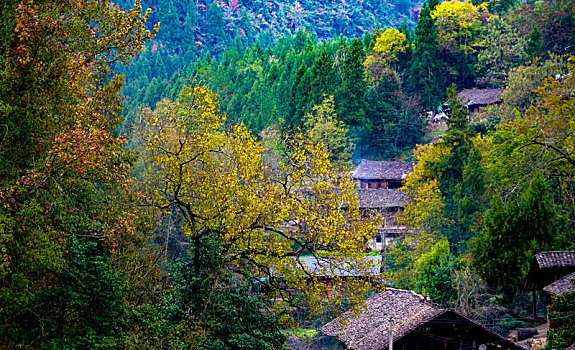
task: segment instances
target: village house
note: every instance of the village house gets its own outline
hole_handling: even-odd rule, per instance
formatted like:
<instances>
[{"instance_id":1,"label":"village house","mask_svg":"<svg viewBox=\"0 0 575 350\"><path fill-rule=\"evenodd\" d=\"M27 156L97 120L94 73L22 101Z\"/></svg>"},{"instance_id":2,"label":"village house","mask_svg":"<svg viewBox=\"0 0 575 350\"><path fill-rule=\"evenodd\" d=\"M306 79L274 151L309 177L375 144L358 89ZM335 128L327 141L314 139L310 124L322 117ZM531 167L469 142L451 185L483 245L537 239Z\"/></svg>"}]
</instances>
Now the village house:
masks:
<instances>
[{"instance_id":1,"label":"village house","mask_svg":"<svg viewBox=\"0 0 575 350\"><path fill-rule=\"evenodd\" d=\"M537 319L537 291L542 290L552 296L553 301L555 297L559 297L566 293L575 291L575 251L547 251L536 253L527 276L523 289L525 291L532 291L533 295L533 304L532 309L533 315L533 319ZM547 325L549 329L561 327L563 320L551 319L547 317Z\"/></svg>"},{"instance_id":2,"label":"village house","mask_svg":"<svg viewBox=\"0 0 575 350\"><path fill-rule=\"evenodd\" d=\"M379 161L362 160L361 162L352 174L353 178L357 181L360 189L398 189L403 186L403 182L409 172L413 171L414 162Z\"/></svg>"},{"instance_id":3,"label":"village house","mask_svg":"<svg viewBox=\"0 0 575 350\"><path fill-rule=\"evenodd\" d=\"M499 104L501 101L501 97L502 89L464 89L458 95L464 105L469 111L472 115L476 115L482 113L482 108L490 105Z\"/></svg>"},{"instance_id":4,"label":"village house","mask_svg":"<svg viewBox=\"0 0 575 350\"><path fill-rule=\"evenodd\" d=\"M536 303L537 300L536 295L536 291L548 289L554 290L564 282L559 282L553 286L553 283L574 272L575 272L575 251L548 251L536 253L530 269L528 273L524 284L523 291L532 291L533 295L533 319L537 318Z\"/></svg>"},{"instance_id":5,"label":"village house","mask_svg":"<svg viewBox=\"0 0 575 350\"><path fill-rule=\"evenodd\" d=\"M530 269L527 275L523 290L526 291L534 291L541 290L569 274L575 272L575 251L548 251L536 253Z\"/></svg>"},{"instance_id":6,"label":"village house","mask_svg":"<svg viewBox=\"0 0 575 350\"><path fill-rule=\"evenodd\" d=\"M334 337L341 341L346 349L365 350L387 350L391 341L395 349L410 349L427 350L438 349L445 350L468 349L493 350L524 349L517 345L461 314L453 310L442 307L411 291L388 288L384 291L366 300L366 306L359 316L354 315L353 311L349 311L320 328L324 334Z\"/></svg>"},{"instance_id":7,"label":"village house","mask_svg":"<svg viewBox=\"0 0 575 350\"><path fill-rule=\"evenodd\" d=\"M398 188L403 187L403 182L409 173L413 171L414 162L376 161L363 160L354 171L352 175L358 186L358 198L360 202L360 209L365 213L377 214L383 217L383 222L372 242L372 250L382 251L406 229L401 225L397 222L397 216L402 213L407 203L407 197L405 193Z\"/></svg>"}]
</instances>

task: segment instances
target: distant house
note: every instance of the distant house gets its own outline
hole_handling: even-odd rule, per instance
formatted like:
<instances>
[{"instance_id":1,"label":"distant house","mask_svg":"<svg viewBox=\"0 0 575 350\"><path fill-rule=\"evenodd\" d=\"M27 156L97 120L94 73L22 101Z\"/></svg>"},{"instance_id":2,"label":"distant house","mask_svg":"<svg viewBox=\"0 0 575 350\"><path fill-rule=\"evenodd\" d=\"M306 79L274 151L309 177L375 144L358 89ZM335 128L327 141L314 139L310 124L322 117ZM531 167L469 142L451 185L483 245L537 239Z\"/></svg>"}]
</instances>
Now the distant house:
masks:
<instances>
[{"instance_id":1,"label":"distant house","mask_svg":"<svg viewBox=\"0 0 575 350\"><path fill-rule=\"evenodd\" d=\"M412 291L388 288L383 292L366 300L366 307L359 316L355 316L353 312L349 311L320 328L324 334L334 337L342 341L347 349L376 350L383 350L387 349L392 338L394 349L412 349L425 350L438 349L445 350L468 349L476 349L502 350L509 349L518 350L522 348L456 311L441 307Z\"/></svg>"},{"instance_id":2,"label":"distant house","mask_svg":"<svg viewBox=\"0 0 575 350\"><path fill-rule=\"evenodd\" d=\"M353 178L358 181L360 189L397 189L403 186L403 181L406 177L408 173L413 171L414 162L377 161L363 160L358 166L352 174Z\"/></svg>"},{"instance_id":3,"label":"distant house","mask_svg":"<svg viewBox=\"0 0 575 350\"><path fill-rule=\"evenodd\" d=\"M406 228L397 222L397 216L403 212L404 208L407 204L407 195L402 191L398 189L361 189L357 191L360 204L361 211L376 213L382 216L384 221L372 243L372 250L382 250L402 233Z\"/></svg>"},{"instance_id":4,"label":"distant house","mask_svg":"<svg viewBox=\"0 0 575 350\"><path fill-rule=\"evenodd\" d=\"M378 233L372 243L372 250L382 250L406 228L398 224L396 217L402 212L407 203L407 196L403 191L399 190L408 174L413 171L414 162L376 161L363 160L354 171L352 175L359 185L358 198L360 202L360 209L364 212L375 213L381 215L384 219L383 225L378 229Z\"/></svg>"},{"instance_id":5,"label":"distant house","mask_svg":"<svg viewBox=\"0 0 575 350\"><path fill-rule=\"evenodd\" d=\"M465 107L467 107L471 114L477 114L481 113L481 108L486 106L500 103L500 99L502 91L501 89L464 89L459 93L459 97L462 101Z\"/></svg>"}]
</instances>

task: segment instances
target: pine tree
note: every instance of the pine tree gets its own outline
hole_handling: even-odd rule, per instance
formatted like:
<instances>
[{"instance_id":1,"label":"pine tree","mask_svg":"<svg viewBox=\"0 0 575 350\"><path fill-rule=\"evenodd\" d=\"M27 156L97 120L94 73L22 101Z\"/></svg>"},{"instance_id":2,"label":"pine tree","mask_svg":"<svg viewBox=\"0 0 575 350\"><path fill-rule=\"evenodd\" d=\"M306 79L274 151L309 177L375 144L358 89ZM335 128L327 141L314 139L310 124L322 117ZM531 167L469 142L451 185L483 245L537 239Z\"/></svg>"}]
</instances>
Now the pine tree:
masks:
<instances>
[{"instance_id":1,"label":"pine tree","mask_svg":"<svg viewBox=\"0 0 575 350\"><path fill-rule=\"evenodd\" d=\"M445 95L443 93L445 86L443 80L442 73L443 65L439 58L436 28L435 20L431 17L431 13L438 3L438 0L428 0L424 5L420 13L415 33L413 59L410 70L409 85L410 91L421 96L424 106L428 108L435 108L442 100Z\"/></svg>"},{"instance_id":2,"label":"pine tree","mask_svg":"<svg viewBox=\"0 0 575 350\"><path fill-rule=\"evenodd\" d=\"M348 48L343 65L343 74L342 85L337 94L336 101L336 107L337 113L346 124L353 127L358 127L365 124L365 94L367 85L365 79L365 70L363 65L364 55L362 42L358 39L354 39Z\"/></svg>"},{"instance_id":3,"label":"pine tree","mask_svg":"<svg viewBox=\"0 0 575 350\"><path fill-rule=\"evenodd\" d=\"M509 301L522 286L535 252L553 249L560 247L563 222L559 216L552 201L545 181L541 174L536 174L517 202L511 198L505 205L500 196L495 194L492 200L490 209L486 212L484 220L484 229L479 237L474 251L475 263L481 274L491 286L504 293L505 301Z\"/></svg>"}]
</instances>

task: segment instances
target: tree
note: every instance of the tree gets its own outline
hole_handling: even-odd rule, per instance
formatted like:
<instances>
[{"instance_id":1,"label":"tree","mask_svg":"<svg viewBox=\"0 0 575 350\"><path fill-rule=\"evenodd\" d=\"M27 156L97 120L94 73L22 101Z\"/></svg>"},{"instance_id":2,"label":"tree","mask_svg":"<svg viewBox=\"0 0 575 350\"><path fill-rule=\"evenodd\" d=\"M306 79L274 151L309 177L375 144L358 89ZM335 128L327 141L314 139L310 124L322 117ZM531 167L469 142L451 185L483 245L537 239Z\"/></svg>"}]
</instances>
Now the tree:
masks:
<instances>
[{"instance_id":1,"label":"tree","mask_svg":"<svg viewBox=\"0 0 575 350\"><path fill-rule=\"evenodd\" d=\"M525 52L528 58L531 59L542 56L543 50L543 44L541 40L541 32L536 26L530 33L529 38L526 43Z\"/></svg>"},{"instance_id":2,"label":"tree","mask_svg":"<svg viewBox=\"0 0 575 350\"><path fill-rule=\"evenodd\" d=\"M571 291L572 292L567 292L560 296L552 297L552 302L549 306L548 315L550 326L547 332L547 337L548 341L546 349L556 349L567 348L575 342L575 329L573 326L575 323L575 318L572 311L575 307L575 292Z\"/></svg>"},{"instance_id":3,"label":"tree","mask_svg":"<svg viewBox=\"0 0 575 350\"><path fill-rule=\"evenodd\" d=\"M447 121L448 129L439 146L447 148L446 154L438 160L428 163L428 165L437 178L439 188L444 198L445 207L444 216L446 225L442 230L454 247L460 249L473 234L472 228L479 217L475 214L482 211L481 198L484 191L483 175L480 164L481 157L475 148L472 138L472 133L469 127L468 111L463 105L457 93L455 84L447 92L449 100L450 113Z\"/></svg>"},{"instance_id":4,"label":"tree","mask_svg":"<svg viewBox=\"0 0 575 350\"><path fill-rule=\"evenodd\" d=\"M9 346L86 348L98 345L110 348L119 346L123 336L119 330L123 321L125 297L120 274L113 269L113 261L121 260L118 254L134 236L136 211L128 206L130 183L128 172L134 157L124 150L124 140L115 136L112 130L119 125L121 77L111 75L111 65L125 63L142 49L142 45L154 36L158 28L148 32L144 27L149 11L143 16L139 2L127 12L108 2L84 1L54 3L49 1L25 2L8 1L2 4L3 25L0 29L0 124L3 131L0 146L0 201L5 204L0 209L2 252L0 282L0 342Z\"/></svg>"},{"instance_id":5,"label":"tree","mask_svg":"<svg viewBox=\"0 0 575 350\"><path fill-rule=\"evenodd\" d=\"M399 60L399 55L407 51L406 35L398 30L393 28L387 28L376 40L373 50L367 55L365 61L363 63L370 75L371 80L377 83L382 80L383 76L389 74L395 74L397 79L399 80L399 78L391 65Z\"/></svg>"},{"instance_id":6,"label":"tree","mask_svg":"<svg viewBox=\"0 0 575 350\"><path fill-rule=\"evenodd\" d=\"M435 21L437 28L438 44L444 48L452 50L459 50L468 53L475 50L474 46L476 46L478 37L482 30L482 20L487 20L486 16L489 16L486 3L476 6L469 1L452 1L443 2L437 5L432 12L431 16Z\"/></svg>"},{"instance_id":7,"label":"tree","mask_svg":"<svg viewBox=\"0 0 575 350\"><path fill-rule=\"evenodd\" d=\"M353 149L353 145L348 135L349 130L347 126L339 120L335 111L334 100L333 96L326 96L321 104L313 107L314 114L307 114L304 118L305 120L306 132L312 143L323 144L325 151L329 158L330 163L333 165L334 169L345 170L351 165L351 157Z\"/></svg>"},{"instance_id":8,"label":"tree","mask_svg":"<svg viewBox=\"0 0 575 350\"><path fill-rule=\"evenodd\" d=\"M505 204L500 196L494 193L490 209L485 213L484 228L477 240L473 255L479 272L489 285L498 291L504 293L504 302L508 302L522 286L535 252L549 250L557 247L560 243L561 221L552 202L545 181L541 175L537 174L518 200L511 199Z\"/></svg>"},{"instance_id":9,"label":"tree","mask_svg":"<svg viewBox=\"0 0 575 350\"><path fill-rule=\"evenodd\" d=\"M366 120L365 117L365 94L366 90L365 71L362 63L364 59L363 47L362 42L358 39L354 39L349 47L344 47L345 53L345 59L342 66L342 83L341 87L336 94L336 109L337 113L347 125L356 128L360 126L365 127ZM344 41L343 45L346 45Z\"/></svg>"},{"instance_id":10,"label":"tree","mask_svg":"<svg viewBox=\"0 0 575 350\"><path fill-rule=\"evenodd\" d=\"M203 238L212 236L222 243L221 262L230 271L251 280L270 276L280 277L287 286L306 291L313 307L319 307L320 294L327 293L328 287L315 279L317 274L336 276L336 269L352 269L369 274L363 255L367 238L373 235L376 222L366 222L361 216L350 176L331 173L329 158L322 145L310 143L304 136L297 136L281 146L283 160L276 164L265 164L262 157L264 149L243 125L232 125L229 130L222 130L222 118L219 114L216 96L203 86L183 88L177 104L166 102L166 107L148 115L143 134L146 157L154 165L154 175L148 185L147 203L156 207L177 212L181 219L181 229L190 240L190 246L195 258L190 267L199 272L201 263L198 252ZM319 267L314 272L297 260L306 251L312 252L319 260ZM369 286L357 280L355 285L345 290L357 302ZM335 277L335 285L342 285L342 281Z\"/></svg>"},{"instance_id":11,"label":"tree","mask_svg":"<svg viewBox=\"0 0 575 350\"><path fill-rule=\"evenodd\" d=\"M444 96L443 91L445 86L444 79L441 74L442 66L438 53L439 49L437 41L437 26L431 14L438 2L437 0L430 0L425 2L419 16L417 26L415 32L414 46L408 84L411 92L416 93L421 97L423 104L426 108L434 108L440 103Z\"/></svg>"},{"instance_id":12,"label":"tree","mask_svg":"<svg viewBox=\"0 0 575 350\"><path fill-rule=\"evenodd\" d=\"M417 277L415 282L416 290L425 295L429 295L431 299L443 305L447 305L454 300L457 295L454 283L452 279L452 274L456 269L454 258L451 254L448 240L443 239L433 245L428 252L423 253L416 261L415 266L417 273Z\"/></svg>"},{"instance_id":13,"label":"tree","mask_svg":"<svg viewBox=\"0 0 575 350\"><path fill-rule=\"evenodd\" d=\"M478 62L475 66L482 76L481 79L482 83L490 87L496 88L502 86L508 71L513 68L519 66L524 59L525 51L525 40L520 36L518 31L514 28L505 20L496 19L487 25L487 32L477 45L482 47L478 55Z\"/></svg>"}]
</instances>

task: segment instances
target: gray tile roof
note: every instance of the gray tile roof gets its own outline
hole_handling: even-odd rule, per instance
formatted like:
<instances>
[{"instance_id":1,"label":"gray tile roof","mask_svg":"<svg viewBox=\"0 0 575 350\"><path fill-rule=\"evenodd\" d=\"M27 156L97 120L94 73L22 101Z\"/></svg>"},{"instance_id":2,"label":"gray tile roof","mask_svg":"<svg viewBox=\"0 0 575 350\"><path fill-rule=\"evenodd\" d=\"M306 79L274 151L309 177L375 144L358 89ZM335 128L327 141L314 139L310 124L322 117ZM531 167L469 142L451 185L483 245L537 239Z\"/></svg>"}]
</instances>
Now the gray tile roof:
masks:
<instances>
[{"instance_id":1,"label":"gray tile roof","mask_svg":"<svg viewBox=\"0 0 575 350\"><path fill-rule=\"evenodd\" d=\"M360 277L380 275L381 257L379 254L378 256L364 256L363 261L366 266L361 267L351 268L347 262L339 262L332 258L326 257L302 256L297 259L293 257L293 262L300 268L304 270L311 275L319 277ZM271 272L274 277L282 277L282 275L272 268Z\"/></svg>"},{"instance_id":2,"label":"gray tile roof","mask_svg":"<svg viewBox=\"0 0 575 350\"><path fill-rule=\"evenodd\" d=\"M459 97L460 97L464 105L488 105L493 104L499 101L502 91L501 89L464 89L459 93Z\"/></svg>"},{"instance_id":3,"label":"gray tile roof","mask_svg":"<svg viewBox=\"0 0 575 350\"><path fill-rule=\"evenodd\" d=\"M561 278L547 286L542 289L546 292L557 296L560 296L565 293L575 291L575 272L567 275Z\"/></svg>"},{"instance_id":4,"label":"gray tile roof","mask_svg":"<svg viewBox=\"0 0 575 350\"><path fill-rule=\"evenodd\" d=\"M539 252L535 254L536 261L538 265L538 267L542 269L546 268L559 267L575 267L575 251L547 251L545 252Z\"/></svg>"},{"instance_id":5,"label":"gray tile roof","mask_svg":"<svg viewBox=\"0 0 575 350\"><path fill-rule=\"evenodd\" d=\"M360 208L370 209L374 209L398 207L405 207L407 204L407 195L402 191L398 189L360 189L358 192L358 196L360 203Z\"/></svg>"},{"instance_id":6,"label":"gray tile roof","mask_svg":"<svg viewBox=\"0 0 575 350\"><path fill-rule=\"evenodd\" d=\"M394 318L393 330L394 339L399 339L414 330L419 326L446 311L434 303L426 301L424 297L412 291L388 288L384 291L366 300L366 307L358 317L354 317L353 313L349 311L322 327L321 331L326 334L337 338L344 343L351 349L378 350L389 347L388 329L389 319Z\"/></svg>"},{"instance_id":7,"label":"gray tile roof","mask_svg":"<svg viewBox=\"0 0 575 350\"><path fill-rule=\"evenodd\" d=\"M320 330L325 334L336 338L343 342L348 349L374 350L383 350L389 347L389 320L393 318L393 336L394 342L415 331L420 326L444 316L448 319L457 319L457 322L463 322L474 327L477 333L483 334L483 337L491 342L501 345L503 349L523 349L504 338L472 320L457 312L440 306L430 301L413 291L388 288L382 292L366 300L365 307L357 317L351 310L323 326Z\"/></svg>"},{"instance_id":8,"label":"gray tile roof","mask_svg":"<svg viewBox=\"0 0 575 350\"><path fill-rule=\"evenodd\" d=\"M373 180L377 179L386 180L402 180L405 178L406 174L413 171L414 162L377 161L363 160L361 162L352 174L354 179L361 180Z\"/></svg>"}]
</instances>

